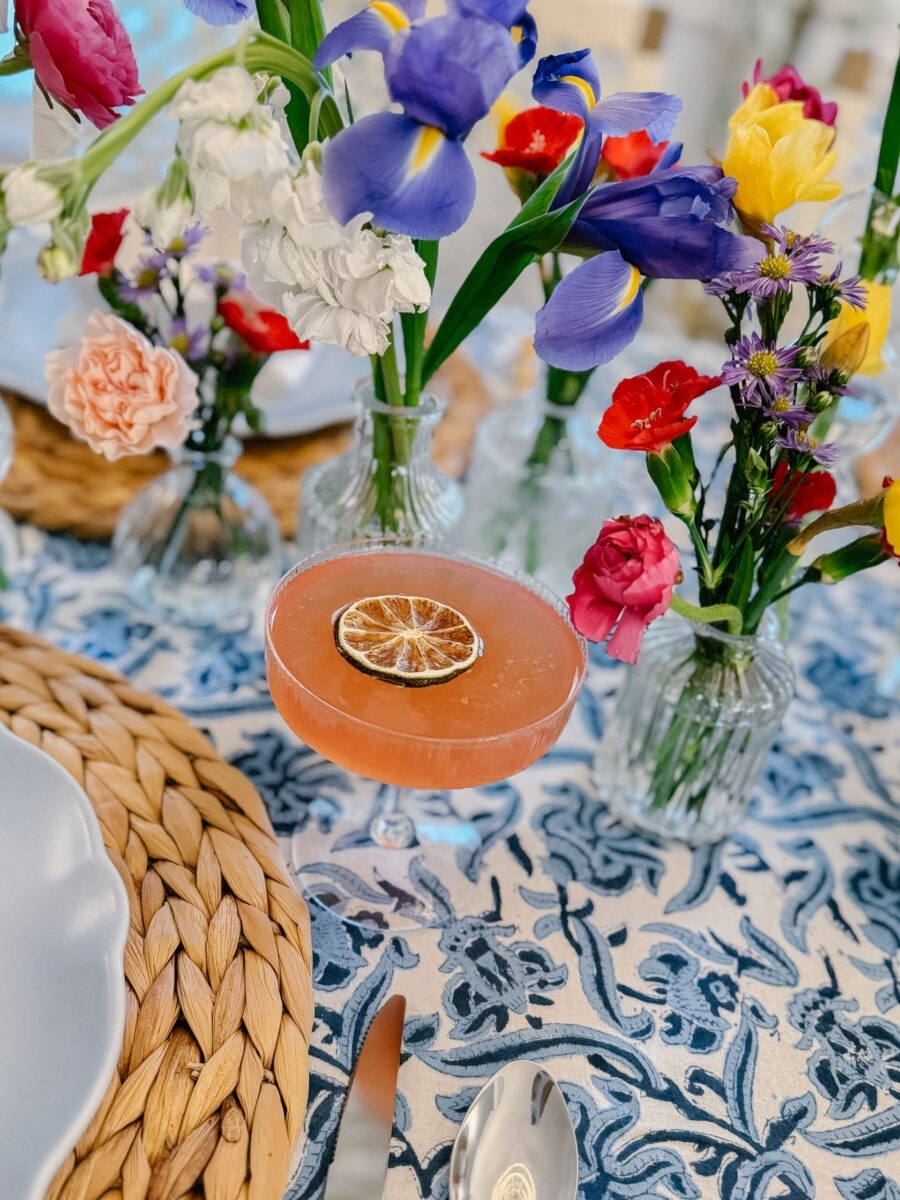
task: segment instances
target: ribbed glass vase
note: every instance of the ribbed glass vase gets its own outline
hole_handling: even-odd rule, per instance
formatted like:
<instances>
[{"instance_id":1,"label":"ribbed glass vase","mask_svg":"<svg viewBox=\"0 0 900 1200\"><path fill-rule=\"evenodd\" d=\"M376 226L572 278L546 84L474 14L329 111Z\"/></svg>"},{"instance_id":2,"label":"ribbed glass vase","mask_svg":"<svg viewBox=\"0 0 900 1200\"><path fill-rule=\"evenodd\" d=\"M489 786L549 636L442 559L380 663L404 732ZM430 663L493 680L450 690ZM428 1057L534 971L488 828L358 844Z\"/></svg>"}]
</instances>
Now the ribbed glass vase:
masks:
<instances>
[{"instance_id":1,"label":"ribbed glass vase","mask_svg":"<svg viewBox=\"0 0 900 1200\"><path fill-rule=\"evenodd\" d=\"M182 447L172 453L173 467L146 486L121 514L112 543L117 567L126 578L129 592L139 604L188 625L216 625L241 620L257 611L281 572L282 545L279 527L265 499L233 471L241 450L238 440L229 436L219 448L206 451Z\"/></svg>"},{"instance_id":2,"label":"ribbed glass vase","mask_svg":"<svg viewBox=\"0 0 900 1200\"><path fill-rule=\"evenodd\" d=\"M708 626L698 626L673 616L653 625L647 633L637 666L630 668L596 758L595 781L600 797L622 821L645 831L694 844L717 842L734 831L744 816L755 783L778 732L794 691L794 673L787 653L769 629L757 636L733 636Z\"/></svg>"},{"instance_id":3,"label":"ribbed glass vase","mask_svg":"<svg viewBox=\"0 0 900 1200\"><path fill-rule=\"evenodd\" d=\"M461 487L438 469L431 457L433 434L445 410L444 402L425 393L417 406L392 406L376 399L370 385L358 388L355 398L357 408L353 444L347 452L305 471L301 486L297 533L298 551L304 556L338 544L373 537L392 537L404 544L413 545L446 537L460 519L463 507Z\"/></svg>"}]
</instances>

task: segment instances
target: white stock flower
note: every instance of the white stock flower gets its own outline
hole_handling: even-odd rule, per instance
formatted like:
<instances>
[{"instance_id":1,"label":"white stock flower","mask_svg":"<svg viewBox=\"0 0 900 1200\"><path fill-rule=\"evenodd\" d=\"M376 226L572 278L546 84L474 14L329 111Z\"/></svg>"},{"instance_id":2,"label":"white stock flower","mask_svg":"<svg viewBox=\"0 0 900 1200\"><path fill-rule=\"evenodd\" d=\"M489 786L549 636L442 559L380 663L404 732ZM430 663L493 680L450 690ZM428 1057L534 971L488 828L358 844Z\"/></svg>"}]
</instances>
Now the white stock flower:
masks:
<instances>
[{"instance_id":1,"label":"white stock flower","mask_svg":"<svg viewBox=\"0 0 900 1200\"><path fill-rule=\"evenodd\" d=\"M38 165L26 163L11 170L2 180L7 218L12 226L35 225L53 221L61 215L64 206L61 193L54 185L40 177Z\"/></svg>"},{"instance_id":2,"label":"white stock flower","mask_svg":"<svg viewBox=\"0 0 900 1200\"><path fill-rule=\"evenodd\" d=\"M242 221L263 219L268 211L272 180L290 169L289 153L276 116L269 105L259 101L257 84L246 70L236 66L223 69L207 80L186 82L179 90L168 112L180 122L177 145L189 168L197 210L204 218L219 208L231 209Z\"/></svg>"},{"instance_id":3,"label":"white stock flower","mask_svg":"<svg viewBox=\"0 0 900 1200\"><path fill-rule=\"evenodd\" d=\"M408 237L399 235L380 236L365 227L369 217L364 213L343 227L336 222L325 205L321 177L313 159L308 159L294 177L282 176L273 183L269 197L269 218L245 229L243 244L244 265L251 290L263 300L284 312L298 337L340 345L359 357L384 353L389 343L391 324L397 314L428 306L431 294L422 262Z\"/></svg>"}]
</instances>

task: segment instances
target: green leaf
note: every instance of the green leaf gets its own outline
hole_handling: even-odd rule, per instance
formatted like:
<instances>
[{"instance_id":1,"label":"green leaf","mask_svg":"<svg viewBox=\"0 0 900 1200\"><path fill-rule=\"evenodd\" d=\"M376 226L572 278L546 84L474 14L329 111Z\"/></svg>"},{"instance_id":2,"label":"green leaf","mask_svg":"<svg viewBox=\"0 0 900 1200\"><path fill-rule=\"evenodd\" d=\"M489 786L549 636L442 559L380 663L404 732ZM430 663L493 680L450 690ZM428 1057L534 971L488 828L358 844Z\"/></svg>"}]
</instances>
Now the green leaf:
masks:
<instances>
[{"instance_id":1,"label":"green leaf","mask_svg":"<svg viewBox=\"0 0 900 1200\"><path fill-rule=\"evenodd\" d=\"M555 211L548 211L564 174L564 163L529 200L509 226L488 246L465 280L451 303L425 356L422 383L426 383L504 295L523 271L547 253L558 248L566 238L584 202L584 196Z\"/></svg>"}]
</instances>

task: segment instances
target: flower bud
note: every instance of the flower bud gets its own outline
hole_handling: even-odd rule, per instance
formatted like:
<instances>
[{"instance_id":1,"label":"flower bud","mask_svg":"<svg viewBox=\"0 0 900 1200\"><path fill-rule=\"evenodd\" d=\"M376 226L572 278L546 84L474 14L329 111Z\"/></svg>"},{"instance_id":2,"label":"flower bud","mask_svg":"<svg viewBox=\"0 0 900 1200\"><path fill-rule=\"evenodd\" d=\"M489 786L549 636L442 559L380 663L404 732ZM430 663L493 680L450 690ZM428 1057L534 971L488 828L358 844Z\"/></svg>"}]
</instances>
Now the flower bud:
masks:
<instances>
[{"instance_id":1,"label":"flower bud","mask_svg":"<svg viewBox=\"0 0 900 1200\"><path fill-rule=\"evenodd\" d=\"M835 396L826 390L822 390L810 393L805 403L807 409L812 413L819 413L823 412L831 406L835 400Z\"/></svg>"},{"instance_id":2,"label":"flower bud","mask_svg":"<svg viewBox=\"0 0 900 1200\"><path fill-rule=\"evenodd\" d=\"M83 209L76 217L60 218L52 223L50 241L43 246L38 255L37 264L39 273L47 282L58 283L79 274L83 258L85 244L90 227L90 215Z\"/></svg>"},{"instance_id":3,"label":"flower bud","mask_svg":"<svg viewBox=\"0 0 900 1200\"><path fill-rule=\"evenodd\" d=\"M2 180L7 220L13 226L35 225L53 221L62 213L64 205L63 197L58 187L42 176L40 167L34 163L26 163L9 171Z\"/></svg>"},{"instance_id":4,"label":"flower bud","mask_svg":"<svg viewBox=\"0 0 900 1200\"><path fill-rule=\"evenodd\" d=\"M802 368L807 368L816 364L818 357L816 349L811 346L801 346L797 348L795 355L795 366Z\"/></svg>"},{"instance_id":5,"label":"flower bud","mask_svg":"<svg viewBox=\"0 0 900 1200\"><path fill-rule=\"evenodd\" d=\"M668 510L679 517L691 519L698 509L695 493L697 477L689 437L684 437L656 452L647 453L647 468ZM683 448L678 448L678 442L686 443Z\"/></svg>"},{"instance_id":6,"label":"flower bud","mask_svg":"<svg viewBox=\"0 0 900 1200\"><path fill-rule=\"evenodd\" d=\"M820 366L827 371L837 371L848 379L854 375L865 361L868 351L871 332L869 324L864 322L852 326L840 334L824 347L820 357Z\"/></svg>"},{"instance_id":7,"label":"flower bud","mask_svg":"<svg viewBox=\"0 0 900 1200\"><path fill-rule=\"evenodd\" d=\"M813 562L811 570L817 572L819 583L832 584L859 572L878 565L889 558L883 538L878 534L868 534L832 552L822 555Z\"/></svg>"}]
</instances>

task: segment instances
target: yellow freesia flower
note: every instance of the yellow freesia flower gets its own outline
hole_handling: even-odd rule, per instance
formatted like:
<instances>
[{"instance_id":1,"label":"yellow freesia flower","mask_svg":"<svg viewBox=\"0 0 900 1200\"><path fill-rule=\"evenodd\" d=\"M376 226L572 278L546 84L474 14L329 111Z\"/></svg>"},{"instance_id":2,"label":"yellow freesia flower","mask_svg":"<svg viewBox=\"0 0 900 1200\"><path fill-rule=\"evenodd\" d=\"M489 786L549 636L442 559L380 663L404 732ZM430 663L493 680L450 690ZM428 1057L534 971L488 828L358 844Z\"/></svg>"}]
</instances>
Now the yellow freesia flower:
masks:
<instances>
[{"instance_id":1,"label":"yellow freesia flower","mask_svg":"<svg viewBox=\"0 0 900 1200\"><path fill-rule=\"evenodd\" d=\"M781 102L776 92L768 83L759 82L750 91L742 104L735 112L729 120L729 130L733 132L736 127L750 123L763 111L776 106Z\"/></svg>"},{"instance_id":2,"label":"yellow freesia flower","mask_svg":"<svg viewBox=\"0 0 900 1200\"><path fill-rule=\"evenodd\" d=\"M859 310L843 302L838 316L830 322L820 355L847 374L875 375L885 368L882 352L889 326L891 288L887 285L863 281L862 286L868 295L865 309ZM864 354L861 361L843 363L836 361L842 357L841 350L859 342L858 337L854 337L854 332L865 327L868 329L868 340L864 344Z\"/></svg>"},{"instance_id":3,"label":"yellow freesia flower","mask_svg":"<svg viewBox=\"0 0 900 1200\"><path fill-rule=\"evenodd\" d=\"M884 499L884 507L883 511L885 534L887 541L896 555L900 558L900 479L891 482Z\"/></svg>"},{"instance_id":4,"label":"yellow freesia flower","mask_svg":"<svg viewBox=\"0 0 900 1200\"><path fill-rule=\"evenodd\" d=\"M724 172L739 181L733 204L746 225L752 229L763 222L772 222L778 214L800 201L821 201L833 199L841 193L840 185L826 178L838 157L831 148L835 130L822 122L804 117L802 103L795 101L769 104L775 92L765 84L757 84L730 121L731 135L722 165Z\"/></svg>"}]
</instances>

